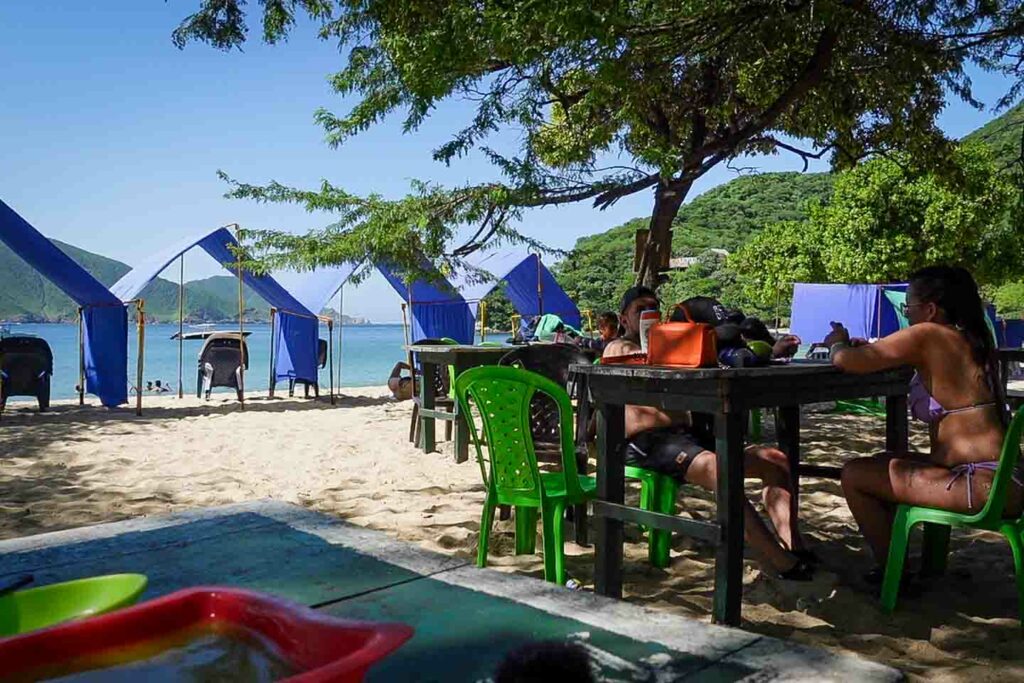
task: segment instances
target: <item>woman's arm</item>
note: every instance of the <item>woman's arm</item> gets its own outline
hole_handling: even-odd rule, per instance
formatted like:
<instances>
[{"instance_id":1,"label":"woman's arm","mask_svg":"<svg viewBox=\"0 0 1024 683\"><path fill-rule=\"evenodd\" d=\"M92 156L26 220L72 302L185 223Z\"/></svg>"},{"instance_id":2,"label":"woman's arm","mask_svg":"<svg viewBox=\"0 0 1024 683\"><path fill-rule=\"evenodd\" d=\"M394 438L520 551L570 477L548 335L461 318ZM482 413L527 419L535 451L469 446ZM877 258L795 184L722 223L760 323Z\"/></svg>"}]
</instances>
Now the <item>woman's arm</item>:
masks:
<instances>
[{"instance_id":1,"label":"woman's arm","mask_svg":"<svg viewBox=\"0 0 1024 683\"><path fill-rule=\"evenodd\" d=\"M832 355L832 364L844 371L857 374L873 372L906 365L919 365L921 358L922 333L926 333L925 325L915 325L896 332L881 339L874 343L855 347L837 348Z\"/></svg>"}]
</instances>

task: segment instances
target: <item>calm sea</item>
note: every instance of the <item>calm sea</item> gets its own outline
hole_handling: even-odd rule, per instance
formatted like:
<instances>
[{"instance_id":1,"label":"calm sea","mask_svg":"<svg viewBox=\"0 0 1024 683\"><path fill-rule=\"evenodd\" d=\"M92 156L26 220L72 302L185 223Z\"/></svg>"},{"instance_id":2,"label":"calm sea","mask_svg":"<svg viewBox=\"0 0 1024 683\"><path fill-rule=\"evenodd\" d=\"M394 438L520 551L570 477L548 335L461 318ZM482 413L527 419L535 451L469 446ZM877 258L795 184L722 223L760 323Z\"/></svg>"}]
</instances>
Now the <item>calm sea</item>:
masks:
<instances>
[{"instance_id":1,"label":"calm sea","mask_svg":"<svg viewBox=\"0 0 1024 683\"><path fill-rule=\"evenodd\" d=\"M395 362L403 358L403 327L396 325L345 326L342 330L341 387L384 385ZM29 334L44 338L50 345L54 355L54 373L51 392L54 399L76 396L74 389L78 378L77 326L66 324L4 324L10 334ZM170 339L179 329L175 324L147 324L144 363L144 379L148 381L159 380L176 388L178 373L178 341ZM269 381L269 357L270 329L268 324L251 324L244 327L253 333L248 337L250 367L245 378L246 390L267 390ZM184 345L183 382L186 394L196 391L196 362L202 341L185 341ZM134 383L137 357L135 330L132 325L129 344L129 379ZM328 369L320 372L320 386L326 391L329 382ZM335 334L335 382L338 374L337 328ZM233 330L231 324L211 329ZM326 326L321 328L321 337L327 338ZM186 326L185 331L197 331L201 328ZM278 383L278 390L287 389L286 383Z\"/></svg>"}]
</instances>

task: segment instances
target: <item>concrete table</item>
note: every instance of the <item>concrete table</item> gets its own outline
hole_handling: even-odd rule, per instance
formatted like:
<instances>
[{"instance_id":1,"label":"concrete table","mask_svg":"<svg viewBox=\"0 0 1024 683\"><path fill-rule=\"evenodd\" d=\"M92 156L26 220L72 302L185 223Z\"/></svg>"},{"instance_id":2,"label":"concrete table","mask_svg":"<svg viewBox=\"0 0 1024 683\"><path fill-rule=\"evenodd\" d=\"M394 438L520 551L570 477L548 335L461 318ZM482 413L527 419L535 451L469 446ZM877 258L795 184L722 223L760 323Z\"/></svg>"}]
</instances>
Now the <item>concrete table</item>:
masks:
<instances>
[{"instance_id":1,"label":"concrete table","mask_svg":"<svg viewBox=\"0 0 1024 683\"><path fill-rule=\"evenodd\" d=\"M690 369L629 365L577 365L571 369L586 384L596 408L598 420L597 499L592 503L596 524L595 590L606 596L622 597L623 521L682 533L716 545L716 571L712 618L718 623L739 625L742 592L743 528L743 459L745 416L751 408L779 408L779 446L787 455L797 488L800 473L835 477L834 468L808 468L800 465L800 404L886 395L886 449L905 452L908 440L907 403L910 369L898 369L863 375L844 374L827 362L795 361L789 364L759 368L723 369ZM628 405L650 406L669 411L691 411L714 415L718 465L716 521L708 522L644 511L624 505L624 407Z\"/></svg>"},{"instance_id":2,"label":"concrete table","mask_svg":"<svg viewBox=\"0 0 1024 683\"><path fill-rule=\"evenodd\" d=\"M0 580L31 571L38 585L104 573L136 571L150 576L145 600L186 587L201 585L231 585L270 593L339 617L404 622L416 628L413 638L368 672L367 681L487 681L510 650L541 639L575 643L587 651L604 681L706 680L727 681L899 681L898 671L881 665L735 629L720 627L553 585L534 578L471 567L463 560L433 553L301 507L271 500L120 522L0 542Z\"/></svg>"},{"instance_id":3,"label":"concrete table","mask_svg":"<svg viewBox=\"0 0 1024 683\"><path fill-rule=\"evenodd\" d=\"M436 397L435 382L438 372L447 372L448 366L453 366L456 376L467 369L483 365L496 365L503 356L514 348L510 346L434 345L413 345L404 347L411 352L422 366L422 375L419 381L420 393L420 439L418 445L427 453L434 452L436 448L435 419L455 420L455 446L456 462L468 461L469 432L468 425L457 408L453 413L436 410Z\"/></svg>"}]
</instances>

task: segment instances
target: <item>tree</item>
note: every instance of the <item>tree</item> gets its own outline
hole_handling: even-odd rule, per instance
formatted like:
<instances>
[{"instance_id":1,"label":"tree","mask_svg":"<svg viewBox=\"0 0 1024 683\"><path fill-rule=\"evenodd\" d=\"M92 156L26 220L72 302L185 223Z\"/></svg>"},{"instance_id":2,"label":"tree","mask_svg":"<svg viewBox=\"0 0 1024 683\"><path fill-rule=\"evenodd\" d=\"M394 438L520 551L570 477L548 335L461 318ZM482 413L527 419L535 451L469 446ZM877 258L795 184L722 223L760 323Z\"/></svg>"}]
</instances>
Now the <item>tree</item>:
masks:
<instances>
[{"instance_id":1,"label":"tree","mask_svg":"<svg viewBox=\"0 0 1024 683\"><path fill-rule=\"evenodd\" d=\"M996 307L998 315L1008 318L1021 319L1024 315L1024 282L1011 282L1003 285L997 288L992 297L992 302Z\"/></svg>"},{"instance_id":2,"label":"tree","mask_svg":"<svg viewBox=\"0 0 1024 683\"><path fill-rule=\"evenodd\" d=\"M415 184L411 196L396 202L354 196L325 182L318 191L234 183L231 195L263 201L287 201L339 213L339 224L299 238L266 232L253 235L256 248L270 263L305 267L368 256L386 257L415 267L421 254L457 267L463 255L492 241L517 239L514 223L528 207L590 201L601 209L634 192L653 191L653 207L637 280L656 285L658 266L670 252L672 222L695 180L720 163L745 153L795 152L806 160L829 154L836 165L848 166L873 151L897 148L939 166L949 146L934 122L948 93L974 103L966 64L1011 74L1018 82L1000 104L1009 104L1021 87L1018 55L1024 45L1024 0L965 3L958 0L594 0L590 2L430 2L414 0L262 0L263 40L272 43L284 40L302 12L320 24L320 37L348 48L348 62L331 80L336 91L360 98L348 114L317 113L332 146L403 110L405 130L414 130L448 97L475 102L475 116L433 155L444 164L477 150L488 156L504 179L452 188ZM197 12L184 20L172 36L179 46L197 39L223 49L241 47L247 36L244 0L202 0ZM486 145L492 132L511 128L520 132L520 149L506 155ZM450 249L458 224L476 227L470 238ZM792 140L803 139L816 151L802 151Z\"/></svg>"},{"instance_id":3,"label":"tree","mask_svg":"<svg viewBox=\"0 0 1024 683\"><path fill-rule=\"evenodd\" d=\"M811 222L785 221L770 226L761 231L728 260L731 269L744 274L743 291L752 302L778 316L780 311L789 310L794 282L815 282L824 280L824 273L821 261L820 233Z\"/></svg>"},{"instance_id":4,"label":"tree","mask_svg":"<svg viewBox=\"0 0 1024 683\"><path fill-rule=\"evenodd\" d=\"M972 271L980 284L999 283L1022 272L1019 255L1024 247L1024 233L1014 229L1005 217L1015 197L1013 186L998 171L990 150L981 144L963 144L953 155L955 174L940 176L917 167L913 159L906 155L874 159L839 176L830 203L811 209L809 232L820 245L820 258L826 280L837 282L888 282L904 280L910 272L926 265L941 263L964 266Z\"/></svg>"}]
</instances>

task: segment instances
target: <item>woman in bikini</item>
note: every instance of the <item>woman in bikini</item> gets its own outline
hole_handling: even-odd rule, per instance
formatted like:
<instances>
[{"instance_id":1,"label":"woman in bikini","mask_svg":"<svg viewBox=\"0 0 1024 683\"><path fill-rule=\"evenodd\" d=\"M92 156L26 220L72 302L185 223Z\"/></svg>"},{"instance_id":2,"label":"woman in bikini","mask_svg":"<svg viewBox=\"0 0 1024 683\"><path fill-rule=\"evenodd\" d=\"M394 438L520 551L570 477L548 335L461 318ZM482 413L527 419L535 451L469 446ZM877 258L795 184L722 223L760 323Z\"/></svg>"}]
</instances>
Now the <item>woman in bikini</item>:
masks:
<instances>
[{"instance_id":1,"label":"woman in bikini","mask_svg":"<svg viewBox=\"0 0 1024 683\"><path fill-rule=\"evenodd\" d=\"M886 562L896 504L903 503L961 512L976 511L985 503L1002 446L1007 420L992 336L985 321L983 305L974 279L965 269L937 266L922 269L911 275L904 312L911 325L872 344L850 339L848 333L839 323L823 342L829 347L832 363L847 373L865 373L909 364L915 369L909 400L913 416L929 425L931 449L929 454L893 453L850 461L842 470L842 485L848 504L880 567ZM1008 496L1007 514L1019 515L1022 503L1021 476L1017 476ZM876 568L867 578L880 580L882 571Z\"/></svg>"}]
</instances>

